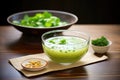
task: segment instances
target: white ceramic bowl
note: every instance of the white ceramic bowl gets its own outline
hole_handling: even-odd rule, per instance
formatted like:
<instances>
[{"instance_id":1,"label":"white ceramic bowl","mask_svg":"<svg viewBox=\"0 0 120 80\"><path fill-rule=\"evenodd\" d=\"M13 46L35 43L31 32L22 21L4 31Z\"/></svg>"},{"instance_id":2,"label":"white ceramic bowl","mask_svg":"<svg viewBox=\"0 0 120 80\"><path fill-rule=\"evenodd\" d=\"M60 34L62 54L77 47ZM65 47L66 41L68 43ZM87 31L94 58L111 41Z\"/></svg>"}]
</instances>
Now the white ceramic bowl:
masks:
<instances>
[{"instance_id":1,"label":"white ceramic bowl","mask_svg":"<svg viewBox=\"0 0 120 80\"><path fill-rule=\"evenodd\" d=\"M25 60L21 63L21 65L23 67L23 69L27 70L27 71L39 71L45 68L47 65L48 64L47 61L40 58L30 58L30 59ZM36 65L38 67L27 67L26 65L28 64L30 64L30 61L32 61L33 62L33 64L36 64L36 60L37 62L40 62L40 65L39 66ZM34 62L33 61L34 61ZM34 66L35 66L35 65Z\"/></svg>"},{"instance_id":2,"label":"white ceramic bowl","mask_svg":"<svg viewBox=\"0 0 120 80\"><path fill-rule=\"evenodd\" d=\"M112 43L110 40L109 43L107 46L96 46L92 44L91 44L93 49L95 52L96 53L106 53L109 49Z\"/></svg>"}]
</instances>

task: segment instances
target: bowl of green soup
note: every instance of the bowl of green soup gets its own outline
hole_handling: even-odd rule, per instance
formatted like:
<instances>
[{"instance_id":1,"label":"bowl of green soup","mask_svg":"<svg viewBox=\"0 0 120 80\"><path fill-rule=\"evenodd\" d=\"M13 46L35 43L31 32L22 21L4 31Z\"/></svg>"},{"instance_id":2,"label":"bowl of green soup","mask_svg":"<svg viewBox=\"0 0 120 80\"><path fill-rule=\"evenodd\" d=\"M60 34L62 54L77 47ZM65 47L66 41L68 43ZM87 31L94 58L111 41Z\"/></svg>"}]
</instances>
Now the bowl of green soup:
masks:
<instances>
[{"instance_id":1,"label":"bowl of green soup","mask_svg":"<svg viewBox=\"0 0 120 80\"><path fill-rule=\"evenodd\" d=\"M22 32L24 34L42 35L44 32L52 30L61 29L67 29L78 21L78 19L76 15L68 12L53 10L32 10L28 11L25 11L12 14L9 17L8 15L7 22L13 26L18 30Z\"/></svg>"},{"instance_id":2,"label":"bowl of green soup","mask_svg":"<svg viewBox=\"0 0 120 80\"><path fill-rule=\"evenodd\" d=\"M87 52L89 47L90 37L87 33L82 32L73 30L54 30L46 32L41 36L42 40L42 44L44 52L53 62L64 64L65 62L65 64L74 63L80 60Z\"/></svg>"}]
</instances>

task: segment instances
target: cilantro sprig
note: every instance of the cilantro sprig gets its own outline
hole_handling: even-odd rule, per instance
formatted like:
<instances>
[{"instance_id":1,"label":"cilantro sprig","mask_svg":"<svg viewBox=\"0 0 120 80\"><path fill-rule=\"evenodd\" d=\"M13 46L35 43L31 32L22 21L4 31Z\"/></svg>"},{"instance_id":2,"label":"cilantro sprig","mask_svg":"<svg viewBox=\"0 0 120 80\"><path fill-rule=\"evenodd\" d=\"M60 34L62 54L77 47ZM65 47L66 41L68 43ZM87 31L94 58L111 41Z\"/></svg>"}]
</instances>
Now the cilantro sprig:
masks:
<instances>
[{"instance_id":1,"label":"cilantro sprig","mask_svg":"<svg viewBox=\"0 0 120 80\"><path fill-rule=\"evenodd\" d=\"M58 43L63 45L67 43L66 39L62 39L59 41L60 42Z\"/></svg>"},{"instance_id":2,"label":"cilantro sprig","mask_svg":"<svg viewBox=\"0 0 120 80\"><path fill-rule=\"evenodd\" d=\"M98 46L106 46L110 43L109 42L105 36L101 36L101 37L94 40L92 40L92 44Z\"/></svg>"},{"instance_id":3,"label":"cilantro sprig","mask_svg":"<svg viewBox=\"0 0 120 80\"><path fill-rule=\"evenodd\" d=\"M58 38L49 40L49 43L56 44L65 45L67 43L66 39L61 39L58 41L55 40Z\"/></svg>"}]
</instances>

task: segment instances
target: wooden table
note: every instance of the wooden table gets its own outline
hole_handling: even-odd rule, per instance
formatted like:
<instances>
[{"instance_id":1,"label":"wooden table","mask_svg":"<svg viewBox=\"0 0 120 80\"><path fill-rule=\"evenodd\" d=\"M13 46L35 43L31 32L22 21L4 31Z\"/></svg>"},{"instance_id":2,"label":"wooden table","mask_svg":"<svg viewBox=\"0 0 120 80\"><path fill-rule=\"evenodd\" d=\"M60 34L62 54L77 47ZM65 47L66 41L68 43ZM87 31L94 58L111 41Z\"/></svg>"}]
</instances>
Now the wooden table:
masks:
<instances>
[{"instance_id":1,"label":"wooden table","mask_svg":"<svg viewBox=\"0 0 120 80\"><path fill-rule=\"evenodd\" d=\"M11 26L0 26L0 80L30 80L28 79L37 80L75 80L73 79L78 80L119 80L120 78L120 57L120 25L113 25L109 24L111 25L74 25L68 29L73 30L77 30L86 32L90 34L91 38L91 39L102 36L103 35L105 36L112 41L112 45L109 50L106 54L109 58L108 60L93 64L85 66L75 68L66 70L53 72L45 74L40 76L29 78L27 78L25 77L8 63L8 59L16 57L18 57L31 54L39 53L43 52L41 46L40 37L38 38L34 38L33 36L29 37L29 36L24 37L20 31ZM100 56L102 55L98 55L96 56Z\"/></svg>"}]
</instances>

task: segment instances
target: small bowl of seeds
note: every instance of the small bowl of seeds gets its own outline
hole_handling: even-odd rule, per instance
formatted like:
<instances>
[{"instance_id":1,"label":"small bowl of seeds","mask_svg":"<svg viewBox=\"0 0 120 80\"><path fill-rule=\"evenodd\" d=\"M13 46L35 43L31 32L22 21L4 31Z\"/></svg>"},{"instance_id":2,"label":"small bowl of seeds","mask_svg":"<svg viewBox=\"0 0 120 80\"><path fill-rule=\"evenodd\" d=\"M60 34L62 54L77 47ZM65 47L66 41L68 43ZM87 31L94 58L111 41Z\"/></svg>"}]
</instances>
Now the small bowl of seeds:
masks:
<instances>
[{"instance_id":1,"label":"small bowl of seeds","mask_svg":"<svg viewBox=\"0 0 120 80\"><path fill-rule=\"evenodd\" d=\"M29 58L31 59L27 59L22 62L21 65L22 66L24 70L31 71L39 71L45 68L47 65L48 64L46 60L39 58Z\"/></svg>"}]
</instances>

